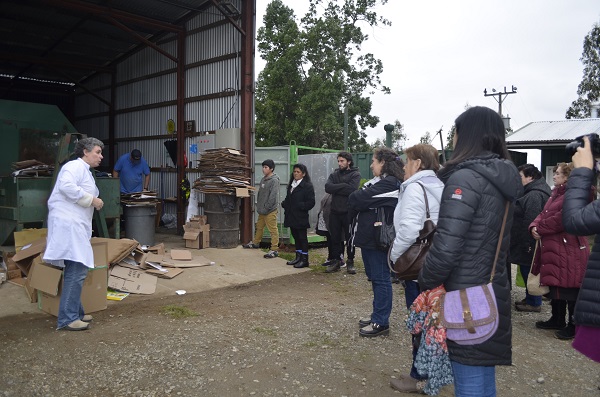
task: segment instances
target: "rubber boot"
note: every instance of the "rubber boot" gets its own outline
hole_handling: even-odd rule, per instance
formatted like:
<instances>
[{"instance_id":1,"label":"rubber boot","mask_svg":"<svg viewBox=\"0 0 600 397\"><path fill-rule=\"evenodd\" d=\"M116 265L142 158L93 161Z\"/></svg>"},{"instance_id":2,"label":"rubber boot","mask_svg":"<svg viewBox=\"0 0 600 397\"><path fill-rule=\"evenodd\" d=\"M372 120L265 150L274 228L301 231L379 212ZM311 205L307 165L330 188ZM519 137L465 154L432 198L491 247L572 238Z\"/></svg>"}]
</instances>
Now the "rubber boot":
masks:
<instances>
[{"instance_id":1,"label":"rubber boot","mask_svg":"<svg viewBox=\"0 0 600 397\"><path fill-rule=\"evenodd\" d=\"M562 300L552 299L551 302L552 314L550 319L546 321L539 321L535 323L535 326L540 329L548 329L559 330L563 329L566 325L565 321L566 309L566 301Z\"/></svg>"},{"instance_id":2,"label":"rubber boot","mask_svg":"<svg viewBox=\"0 0 600 397\"><path fill-rule=\"evenodd\" d=\"M294 265L298 263L301 259L301 255L300 252L296 251L296 255L295 259L286 262L287 265Z\"/></svg>"},{"instance_id":3,"label":"rubber boot","mask_svg":"<svg viewBox=\"0 0 600 397\"><path fill-rule=\"evenodd\" d=\"M300 268L309 267L309 263L308 254L306 254L302 253L301 255L300 253L300 260L295 265L294 263L294 268Z\"/></svg>"},{"instance_id":4,"label":"rubber boot","mask_svg":"<svg viewBox=\"0 0 600 397\"><path fill-rule=\"evenodd\" d=\"M354 261L353 259L349 259L346 261L347 269L347 273L350 274L356 274L356 270L354 265Z\"/></svg>"}]
</instances>

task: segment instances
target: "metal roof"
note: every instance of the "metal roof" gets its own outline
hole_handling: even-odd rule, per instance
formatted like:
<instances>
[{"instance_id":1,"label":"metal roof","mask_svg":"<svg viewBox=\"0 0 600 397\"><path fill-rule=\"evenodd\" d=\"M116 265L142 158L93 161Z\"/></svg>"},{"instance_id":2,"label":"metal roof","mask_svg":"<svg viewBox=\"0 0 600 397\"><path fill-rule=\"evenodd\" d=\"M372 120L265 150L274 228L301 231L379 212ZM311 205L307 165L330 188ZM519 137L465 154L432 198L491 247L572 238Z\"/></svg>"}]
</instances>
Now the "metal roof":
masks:
<instances>
[{"instance_id":1,"label":"metal roof","mask_svg":"<svg viewBox=\"0 0 600 397\"><path fill-rule=\"evenodd\" d=\"M58 82L70 86L82 82L96 72L110 72L115 62L131 51L147 45L144 41L154 42L170 33L176 33L182 30L185 22L213 4L225 14L222 4L215 0L2 0L0 19L0 82L12 89L19 89L14 85L47 82Z\"/></svg>"},{"instance_id":2,"label":"metal roof","mask_svg":"<svg viewBox=\"0 0 600 397\"><path fill-rule=\"evenodd\" d=\"M532 147L561 145L570 141L579 136L594 133L600 134L600 118L592 118L588 119L571 119L555 121L546 121L532 122L517 130L505 139L509 147L515 147L518 145L525 147L529 146Z\"/></svg>"}]
</instances>

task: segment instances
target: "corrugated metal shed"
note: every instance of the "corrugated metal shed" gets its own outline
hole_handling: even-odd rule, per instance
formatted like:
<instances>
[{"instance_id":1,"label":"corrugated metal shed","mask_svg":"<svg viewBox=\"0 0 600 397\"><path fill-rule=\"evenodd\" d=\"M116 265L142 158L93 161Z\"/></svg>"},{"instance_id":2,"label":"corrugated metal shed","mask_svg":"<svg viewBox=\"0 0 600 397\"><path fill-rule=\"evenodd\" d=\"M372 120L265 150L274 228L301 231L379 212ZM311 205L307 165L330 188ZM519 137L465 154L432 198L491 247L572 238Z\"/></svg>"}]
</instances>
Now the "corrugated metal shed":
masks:
<instances>
[{"instance_id":1,"label":"corrugated metal shed","mask_svg":"<svg viewBox=\"0 0 600 397\"><path fill-rule=\"evenodd\" d=\"M554 121L548 121L532 122L517 130L512 134L506 138L508 148L539 148L551 146L562 146L579 136L594 133L600 133L600 119L595 118L593 119L573 119Z\"/></svg>"}]
</instances>

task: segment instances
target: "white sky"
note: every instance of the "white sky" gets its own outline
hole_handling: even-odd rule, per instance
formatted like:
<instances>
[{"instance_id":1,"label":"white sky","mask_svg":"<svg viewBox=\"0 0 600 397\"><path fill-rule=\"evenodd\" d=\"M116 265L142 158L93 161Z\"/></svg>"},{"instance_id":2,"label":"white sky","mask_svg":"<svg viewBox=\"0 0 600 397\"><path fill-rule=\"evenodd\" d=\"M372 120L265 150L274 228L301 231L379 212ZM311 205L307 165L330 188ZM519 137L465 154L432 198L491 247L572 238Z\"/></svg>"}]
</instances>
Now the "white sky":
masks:
<instances>
[{"instance_id":1,"label":"white sky","mask_svg":"<svg viewBox=\"0 0 600 397\"><path fill-rule=\"evenodd\" d=\"M384 125L399 120L404 126L408 137L407 146L418 143L420 137L428 131L433 135L441 126L445 135L467 103L472 106L481 105L497 110L498 104L493 97L484 97L483 88L510 91L513 84L517 89L517 94L508 95L503 103L503 114L511 117L511 127L515 130L533 121L558 120L564 119L566 110L577 97L576 91L582 77L583 66L580 60L585 36L591 29L594 22L600 21L600 2L596 0L446 0L412 1L390 0L387 4L378 8L377 12L392 22L392 27L362 27L370 39L362 45L364 52L370 52L383 62L382 82L392 90L390 95L376 93L371 97L373 104L372 114L380 117L380 123L376 128L367 130L368 141L373 142L377 138L385 138ZM299 24L308 7L308 0L283 0L284 4L293 9ZM257 0L257 27L262 26L262 19L269 0ZM257 53L256 74L264 67L264 62ZM439 146L439 137L433 144Z\"/></svg>"}]
</instances>

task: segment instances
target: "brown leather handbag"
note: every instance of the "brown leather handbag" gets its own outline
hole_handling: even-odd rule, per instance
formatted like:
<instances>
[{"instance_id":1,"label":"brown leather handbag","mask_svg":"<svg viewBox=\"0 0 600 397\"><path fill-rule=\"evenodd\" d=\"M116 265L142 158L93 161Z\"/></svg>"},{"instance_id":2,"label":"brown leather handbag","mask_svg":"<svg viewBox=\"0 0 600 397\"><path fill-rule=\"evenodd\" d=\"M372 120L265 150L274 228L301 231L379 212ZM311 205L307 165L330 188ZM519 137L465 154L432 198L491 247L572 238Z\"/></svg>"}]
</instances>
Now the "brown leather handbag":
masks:
<instances>
[{"instance_id":1,"label":"brown leather handbag","mask_svg":"<svg viewBox=\"0 0 600 397\"><path fill-rule=\"evenodd\" d=\"M393 272L397 273L399 280L416 280L425 260L427 253L431 247L436 229L436 225L431 219L427 195L424 186L419 182L417 182L423 190L426 209L426 219L422 228L416 240L395 262L390 268Z\"/></svg>"}]
</instances>

